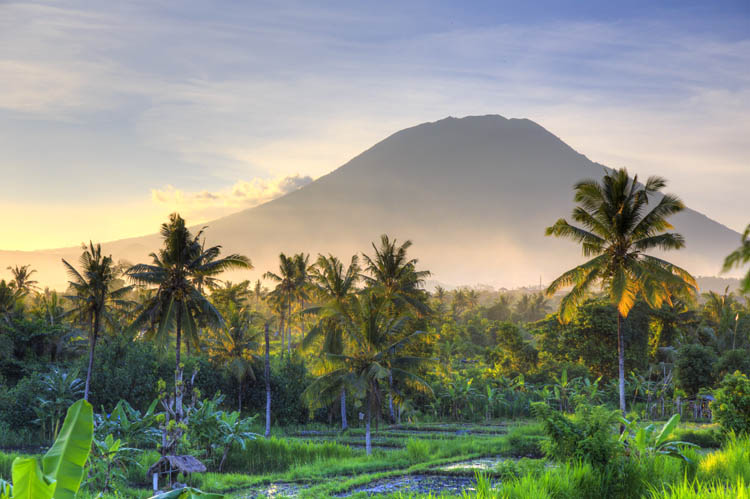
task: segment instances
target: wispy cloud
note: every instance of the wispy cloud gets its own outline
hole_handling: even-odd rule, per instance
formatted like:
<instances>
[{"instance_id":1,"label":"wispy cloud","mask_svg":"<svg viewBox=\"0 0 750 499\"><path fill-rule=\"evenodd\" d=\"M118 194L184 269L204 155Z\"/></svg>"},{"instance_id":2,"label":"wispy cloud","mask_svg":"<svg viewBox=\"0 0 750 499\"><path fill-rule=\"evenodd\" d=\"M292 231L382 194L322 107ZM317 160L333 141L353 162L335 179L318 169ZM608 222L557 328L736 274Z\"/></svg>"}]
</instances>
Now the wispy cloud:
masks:
<instances>
[{"instance_id":1,"label":"wispy cloud","mask_svg":"<svg viewBox=\"0 0 750 499\"><path fill-rule=\"evenodd\" d=\"M151 194L152 199L156 204L168 206L171 211L178 211L190 217L193 222L201 223L215 217L226 215L239 210L256 206L297 190L313 181L311 177L298 174L269 180L258 178L248 181L238 181L231 188L214 192L206 190L195 192L187 192L168 185L161 189L152 189Z\"/></svg>"}]
</instances>

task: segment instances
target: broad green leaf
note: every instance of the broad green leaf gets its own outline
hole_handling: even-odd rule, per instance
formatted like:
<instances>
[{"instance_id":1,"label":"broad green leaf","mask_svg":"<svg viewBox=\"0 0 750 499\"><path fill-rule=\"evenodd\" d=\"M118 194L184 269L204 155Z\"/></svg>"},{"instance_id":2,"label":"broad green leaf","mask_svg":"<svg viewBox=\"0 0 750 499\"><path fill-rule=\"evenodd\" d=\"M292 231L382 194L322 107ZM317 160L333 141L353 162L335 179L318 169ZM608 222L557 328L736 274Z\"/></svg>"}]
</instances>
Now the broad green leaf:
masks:
<instances>
[{"instance_id":1,"label":"broad green leaf","mask_svg":"<svg viewBox=\"0 0 750 499\"><path fill-rule=\"evenodd\" d=\"M56 483L46 478L43 473L36 458L32 457L28 458L17 458L13 461L12 470L13 492L13 499L52 499L56 488Z\"/></svg>"},{"instance_id":2,"label":"broad green leaf","mask_svg":"<svg viewBox=\"0 0 750 499\"><path fill-rule=\"evenodd\" d=\"M668 421L664 426L659 434L657 435L655 445L657 448L667 440L673 431L680 421L680 414L674 414Z\"/></svg>"},{"instance_id":3,"label":"broad green leaf","mask_svg":"<svg viewBox=\"0 0 750 499\"><path fill-rule=\"evenodd\" d=\"M79 488L84 474L84 467L91 449L93 438L93 410L91 405L84 400L79 400L69 408L62 428L54 444L45 455L42 460L44 473L51 479L57 482L54 499L74 499Z\"/></svg>"},{"instance_id":4,"label":"broad green leaf","mask_svg":"<svg viewBox=\"0 0 750 499\"><path fill-rule=\"evenodd\" d=\"M177 489L151 497L150 499L193 499L197 498L204 499L223 499L225 496L221 494L206 493L194 488L187 487L182 489Z\"/></svg>"}]
</instances>

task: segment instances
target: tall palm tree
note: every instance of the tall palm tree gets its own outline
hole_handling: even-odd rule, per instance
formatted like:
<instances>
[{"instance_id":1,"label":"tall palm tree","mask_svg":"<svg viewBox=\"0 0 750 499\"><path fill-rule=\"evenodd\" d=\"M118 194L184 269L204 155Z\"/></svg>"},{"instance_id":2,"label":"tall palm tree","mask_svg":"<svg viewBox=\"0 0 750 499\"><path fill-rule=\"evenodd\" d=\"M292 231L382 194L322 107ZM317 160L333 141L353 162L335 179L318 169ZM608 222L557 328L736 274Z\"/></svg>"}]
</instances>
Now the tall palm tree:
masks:
<instances>
[{"instance_id":1,"label":"tall palm tree","mask_svg":"<svg viewBox=\"0 0 750 499\"><path fill-rule=\"evenodd\" d=\"M181 356L182 334L184 330L189 342L198 348L198 332L197 321L219 328L224 326L224 319L199 288L206 278L216 276L229 269L251 269L252 265L247 257L235 254L220 258L221 246L204 247L201 241L203 229L193 236L178 213L173 213L167 223L162 224L160 233L163 239L163 246L158 253L151 253L152 264L136 264L127 271L127 276L138 285L156 287L156 292L145 302L141 311L130 326L131 333L146 328L148 337L165 345L171 331L175 332L176 367L175 372L175 409L178 422L183 417L182 398L183 394Z\"/></svg>"},{"instance_id":2,"label":"tall palm tree","mask_svg":"<svg viewBox=\"0 0 750 499\"><path fill-rule=\"evenodd\" d=\"M71 279L69 284L74 294L65 297L73 303L73 311L81 321L89 324L89 355L87 372L84 391L84 399L88 400L92 374L95 348L103 321L114 324L115 320L111 313L111 307L124 305L124 297L130 290L131 286L123 286L115 290L114 286L118 276L116 267L111 256L103 256L100 244L94 245L91 241L88 247L83 246L84 250L79 259L80 272L63 258L62 261Z\"/></svg>"},{"instance_id":3,"label":"tall palm tree","mask_svg":"<svg viewBox=\"0 0 750 499\"><path fill-rule=\"evenodd\" d=\"M13 278L9 285L21 293L25 295L37 289L38 281L32 279L31 276L37 271L33 269L32 270L30 265L24 265L20 266L14 265L16 266L8 266L7 269L11 271Z\"/></svg>"},{"instance_id":4,"label":"tall palm tree","mask_svg":"<svg viewBox=\"0 0 750 499\"><path fill-rule=\"evenodd\" d=\"M356 286L359 279L360 268L357 255L352 256L349 266L345 271L341 260L331 255L327 256L319 255L315 265L310 270L311 280L315 293L320 301L321 305L307 310L317 313L319 317L317 324L313 326L304 338L302 343L303 349L308 347L322 337L321 355L334 354L339 355L344 353L345 331L336 319L336 313L357 291ZM342 430L346 430L348 426L346 414L346 387L342 387L340 402L341 408Z\"/></svg>"},{"instance_id":5,"label":"tall palm tree","mask_svg":"<svg viewBox=\"0 0 750 499\"><path fill-rule=\"evenodd\" d=\"M399 246L396 239L390 239L388 235L382 234L379 247L372 243L374 252L373 256L363 255L366 273L361 276L368 286L374 289L389 302L389 306L400 312L409 307L421 313L429 311L426 302L426 294L423 288L425 279L431 275L429 271L416 271L418 260L409 258L407 252L412 243L409 239Z\"/></svg>"},{"instance_id":6,"label":"tall palm tree","mask_svg":"<svg viewBox=\"0 0 750 499\"><path fill-rule=\"evenodd\" d=\"M639 295L653 308L659 308L663 302L670 302L673 294L681 297L695 294L697 287L695 280L687 271L662 259L645 254L650 250L676 250L684 247L684 239L680 234L666 231L673 228L666 218L683 210L684 206L680 199L670 194L658 195L667 182L659 177L649 177L644 185L637 183L637 176L630 177L625 169L605 173L601 182L586 180L576 183L574 200L578 204L571 217L583 227L574 226L562 218L546 230L546 235L571 239L581 244L585 256L594 258L566 272L552 282L546 292L548 296L567 286L574 286L561 301L559 318L564 322L571 319L577 307L596 284L606 289L610 301L617 309L617 324L620 410L625 414L625 382L624 349L621 326L622 319L626 318ZM653 208L648 210L651 201L653 197Z\"/></svg>"},{"instance_id":7,"label":"tall palm tree","mask_svg":"<svg viewBox=\"0 0 750 499\"><path fill-rule=\"evenodd\" d=\"M282 344L280 349L283 357L284 351L286 332L286 324L290 321L291 309L296 294L299 281L298 276L298 263L294 257L287 257L284 253L280 253L279 258L279 270L278 274L269 271L264 274L264 278L277 283L274 289L270 294L272 305L279 311L279 327Z\"/></svg>"},{"instance_id":8,"label":"tall palm tree","mask_svg":"<svg viewBox=\"0 0 750 499\"><path fill-rule=\"evenodd\" d=\"M296 269L296 283L294 297L300 311L304 310L305 304L309 297L311 274L310 276L311 267L309 263L309 254L299 253L294 255L294 262ZM292 334L291 325L292 327L291 315L290 317L288 328L289 329L288 346L289 353L291 353ZM305 325L305 317L300 314L300 329L303 330Z\"/></svg>"},{"instance_id":9,"label":"tall palm tree","mask_svg":"<svg viewBox=\"0 0 750 499\"><path fill-rule=\"evenodd\" d=\"M345 330L350 344L343 354L326 354L331 368L307 387L303 395L312 407L320 407L331 403L339 397L342 387L350 388L354 396L364 401L366 416L366 451L368 455L372 452L370 428L373 410L381 405L383 386L389 378L395 378L414 387L432 393L429 385L412 371L430 359L405 355L401 351L424 332L419 331L406 335L402 334L409 316L392 317L388 311L389 303L370 289L352 299L343 301L338 307L337 319Z\"/></svg>"},{"instance_id":10,"label":"tall palm tree","mask_svg":"<svg viewBox=\"0 0 750 499\"><path fill-rule=\"evenodd\" d=\"M386 301L388 312L394 317L402 315L411 310L417 314L426 314L430 312L427 302L428 295L423 287L425 279L431 275L429 271L420 271L416 269L418 260L408 257L407 253L412 244L411 240L407 240L399 246L396 239L390 239L388 235L382 234L379 247L372 243L374 252L373 256L363 255L367 273L361 276L367 285ZM395 423L396 419L392 394L389 392L389 411L391 422ZM388 380L392 391L394 382Z\"/></svg>"},{"instance_id":11,"label":"tall palm tree","mask_svg":"<svg viewBox=\"0 0 750 499\"><path fill-rule=\"evenodd\" d=\"M226 330L224 334L219 334L210 344L209 352L213 359L221 362L234 377L238 384L238 411L242 412L242 397L246 380L256 380L253 364L258 358L256 353L260 346L259 342L260 332L254 330L252 326L252 314L247 307L242 307L234 303L230 303L224 315L226 320Z\"/></svg>"}]
</instances>

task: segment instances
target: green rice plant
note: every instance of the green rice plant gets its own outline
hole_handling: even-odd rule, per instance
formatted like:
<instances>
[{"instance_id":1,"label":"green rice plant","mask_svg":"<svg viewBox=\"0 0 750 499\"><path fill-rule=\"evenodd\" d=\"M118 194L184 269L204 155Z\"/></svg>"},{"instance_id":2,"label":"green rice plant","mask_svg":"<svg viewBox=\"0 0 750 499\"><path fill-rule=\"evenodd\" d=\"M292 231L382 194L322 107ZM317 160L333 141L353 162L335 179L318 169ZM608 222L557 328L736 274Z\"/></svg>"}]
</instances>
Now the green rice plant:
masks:
<instances>
[{"instance_id":1,"label":"green rice plant","mask_svg":"<svg viewBox=\"0 0 750 499\"><path fill-rule=\"evenodd\" d=\"M716 480L726 483L734 483L736 480L741 479L750 484L750 437L738 437L730 433L724 446L719 450L706 455L701 460L698 466L697 475L698 480L705 482Z\"/></svg>"},{"instance_id":2,"label":"green rice plant","mask_svg":"<svg viewBox=\"0 0 750 499\"><path fill-rule=\"evenodd\" d=\"M430 457L433 446L428 442L424 440L410 438L407 443L406 450L408 457L410 463L415 464L421 462L427 461Z\"/></svg>"},{"instance_id":3,"label":"green rice plant","mask_svg":"<svg viewBox=\"0 0 750 499\"><path fill-rule=\"evenodd\" d=\"M747 487L744 480L740 478L730 484L714 481L705 482L697 480L690 481L686 479L675 485L671 485L656 489L652 489L650 497L653 499L750 499L750 488Z\"/></svg>"},{"instance_id":4,"label":"green rice plant","mask_svg":"<svg viewBox=\"0 0 750 499\"><path fill-rule=\"evenodd\" d=\"M308 464L331 459L351 458L357 454L352 448L331 442L319 443L279 439L274 437L269 439L259 439L248 441L244 450L238 446L234 446L227 456L225 468L227 472L238 472L256 474L287 471L294 466L302 464Z\"/></svg>"}]
</instances>

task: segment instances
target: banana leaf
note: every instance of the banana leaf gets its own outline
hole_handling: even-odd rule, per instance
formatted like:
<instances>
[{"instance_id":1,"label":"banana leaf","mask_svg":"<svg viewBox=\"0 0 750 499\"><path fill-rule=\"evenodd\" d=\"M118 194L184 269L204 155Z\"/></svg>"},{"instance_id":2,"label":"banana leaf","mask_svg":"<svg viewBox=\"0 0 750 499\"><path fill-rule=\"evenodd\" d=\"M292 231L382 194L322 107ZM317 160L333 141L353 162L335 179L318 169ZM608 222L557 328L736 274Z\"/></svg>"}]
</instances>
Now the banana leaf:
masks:
<instances>
[{"instance_id":1,"label":"banana leaf","mask_svg":"<svg viewBox=\"0 0 750 499\"><path fill-rule=\"evenodd\" d=\"M48 479L56 481L57 485L54 491L54 499L74 499L82 481L84 473L84 468L91 449L93 438L93 408L86 400L79 400L69 408L62 428L54 444L44 456L42 460L43 470Z\"/></svg>"},{"instance_id":2,"label":"banana leaf","mask_svg":"<svg viewBox=\"0 0 750 499\"><path fill-rule=\"evenodd\" d=\"M16 458L12 463L13 499L52 499L56 488L56 482L44 476L36 458L30 457L28 458Z\"/></svg>"}]
</instances>

